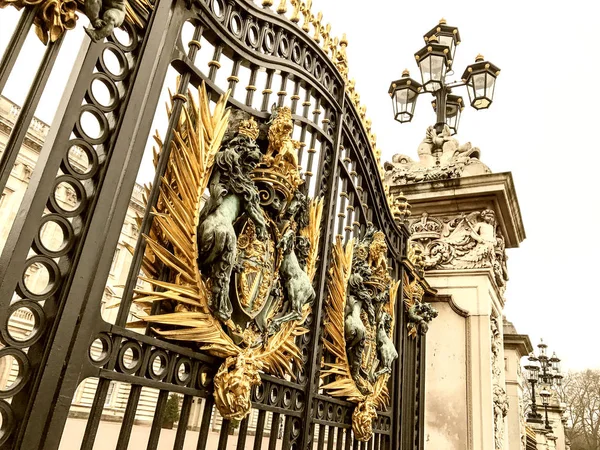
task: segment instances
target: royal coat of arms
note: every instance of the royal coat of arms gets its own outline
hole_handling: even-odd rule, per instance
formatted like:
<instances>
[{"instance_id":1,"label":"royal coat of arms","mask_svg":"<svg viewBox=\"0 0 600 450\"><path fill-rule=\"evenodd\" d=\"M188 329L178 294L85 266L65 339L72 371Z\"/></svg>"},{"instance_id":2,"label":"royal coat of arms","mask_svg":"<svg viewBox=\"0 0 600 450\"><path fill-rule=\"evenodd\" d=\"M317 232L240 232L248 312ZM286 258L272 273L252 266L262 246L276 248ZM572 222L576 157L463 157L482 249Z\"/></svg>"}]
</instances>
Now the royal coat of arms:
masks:
<instances>
[{"instance_id":1,"label":"royal coat of arms","mask_svg":"<svg viewBox=\"0 0 600 450\"><path fill-rule=\"evenodd\" d=\"M333 262L329 275L326 315L327 319L324 336L325 347L334 357L334 361L324 363L325 369L320 373L324 381L323 389L333 396L342 397L357 404L353 414L353 430L357 440L366 441L373 435L372 422L378 411L386 409L389 403L388 381L394 360L399 357L392 340L394 324L395 304L399 283L390 277L387 262L387 247L383 233L369 226L363 238L355 242L351 239L344 248L340 237L335 243L332 256Z\"/></svg>"},{"instance_id":2,"label":"royal coat of arms","mask_svg":"<svg viewBox=\"0 0 600 450\"><path fill-rule=\"evenodd\" d=\"M303 325L315 296L312 283L316 270L322 208L322 201L308 199L303 193L297 155L298 142L292 140L293 120L288 107L275 109L268 124L267 139L259 139L259 127L252 117L232 123L226 108L227 96L221 97L211 113L207 94L203 86L199 91L199 104L190 93L177 127L168 166L163 179L144 258L144 279L154 287L151 291L136 291L136 301L149 314L139 318L144 322L151 323L158 334L168 339L197 342L202 350L225 359L214 378L215 403L225 419L242 420L251 409L251 388L261 383L259 372L267 372L281 377L293 375L301 366L302 355L295 343L296 337L307 332ZM150 314L154 301L161 301L161 313ZM157 138L161 152L163 143Z\"/></svg>"}]
</instances>

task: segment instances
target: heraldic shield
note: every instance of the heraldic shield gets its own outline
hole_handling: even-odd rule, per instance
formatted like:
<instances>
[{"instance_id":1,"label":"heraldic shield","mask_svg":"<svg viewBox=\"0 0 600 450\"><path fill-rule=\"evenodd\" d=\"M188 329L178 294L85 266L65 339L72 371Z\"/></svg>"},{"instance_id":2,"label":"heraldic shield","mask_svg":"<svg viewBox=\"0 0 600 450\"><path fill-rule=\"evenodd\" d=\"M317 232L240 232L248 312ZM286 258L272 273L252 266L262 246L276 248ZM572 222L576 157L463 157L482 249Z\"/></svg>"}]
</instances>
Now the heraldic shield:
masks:
<instances>
[{"instance_id":1,"label":"heraldic shield","mask_svg":"<svg viewBox=\"0 0 600 450\"><path fill-rule=\"evenodd\" d=\"M269 232L267 237L262 241L258 239L254 222L248 218L243 218L237 242L237 258L231 296L237 300L234 304L234 322L239 323L243 321L243 315L248 320L254 319L265 308L272 289L278 279L277 269L278 263L274 249L274 236Z\"/></svg>"}]
</instances>

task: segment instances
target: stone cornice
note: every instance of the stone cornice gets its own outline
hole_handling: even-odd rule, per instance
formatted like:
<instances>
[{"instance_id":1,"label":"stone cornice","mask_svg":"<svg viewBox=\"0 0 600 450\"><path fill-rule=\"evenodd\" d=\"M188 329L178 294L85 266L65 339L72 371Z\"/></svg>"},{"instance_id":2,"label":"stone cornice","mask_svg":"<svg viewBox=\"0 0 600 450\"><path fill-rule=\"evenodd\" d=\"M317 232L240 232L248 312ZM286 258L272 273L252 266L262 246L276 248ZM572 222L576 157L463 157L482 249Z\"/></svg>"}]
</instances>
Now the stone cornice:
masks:
<instances>
[{"instance_id":1,"label":"stone cornice","mask_svg":"<svg viewBox=\"0 0 600 450\"><path fill-rule=\"evenodd\" d=\"M391 194L397 194L401 191L407 197L412 209L412 217L417 217L425 212L431 216L466 213L491 208L496 212L496 219L500 232L505 237L507 249L517 247L526 237L512 175L509 171L504 173L488 174L468 177L424 182L402 185L390 185Z\"/></svg>"},{"instance_id":2,"label":"stone cornice","mask_svg":"<svg viewBox=\"0 0 600 450\"><path fill-rule=\"evenodd\" d=\"M531 343L530 339L528 335L516 334L512 334L504 333L504 348L508 348L515 349L519 354L519 358L526 356L533 351L533 347Z\"/></svg>"}]
</instances>

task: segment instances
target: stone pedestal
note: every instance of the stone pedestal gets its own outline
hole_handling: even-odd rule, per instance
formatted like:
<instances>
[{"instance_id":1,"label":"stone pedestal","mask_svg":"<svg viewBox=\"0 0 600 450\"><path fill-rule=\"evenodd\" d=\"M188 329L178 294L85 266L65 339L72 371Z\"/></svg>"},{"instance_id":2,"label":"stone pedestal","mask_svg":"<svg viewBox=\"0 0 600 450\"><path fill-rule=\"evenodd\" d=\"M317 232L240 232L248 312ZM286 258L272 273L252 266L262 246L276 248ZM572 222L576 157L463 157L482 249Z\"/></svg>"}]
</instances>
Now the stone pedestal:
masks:
<instances>
[{"instance_id":1,"label":"stone pedestal","mask_svg":"<svg viewBox=\"0 0 600 450\"><path fill-rule=\"evenodd\" d=\"M511 173L500 173L390 186L392 195L403 192L412 207L412 216L408 224L413 244L413 257L424 266L426 279L440 294L435 298L427 298L440 313L428 331L426 364L425 450L521 450L510 446L511 436L507 426L512 419L508 414L510 401L505 378L502 313L504 305L503 293L507 278L505 247L517 247L525 236Z\"/></svg>"}]
</instances>

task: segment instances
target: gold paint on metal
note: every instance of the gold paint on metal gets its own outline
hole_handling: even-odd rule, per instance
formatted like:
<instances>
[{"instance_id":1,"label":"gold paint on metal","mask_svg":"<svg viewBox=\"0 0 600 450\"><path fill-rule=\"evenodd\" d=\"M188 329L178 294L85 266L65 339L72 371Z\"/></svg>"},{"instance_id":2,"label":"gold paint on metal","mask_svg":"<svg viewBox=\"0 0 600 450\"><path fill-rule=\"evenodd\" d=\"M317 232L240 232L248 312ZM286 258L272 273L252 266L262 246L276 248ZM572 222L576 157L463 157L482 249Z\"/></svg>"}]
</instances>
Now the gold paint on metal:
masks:
<instances>
[{"instance_id":1,"label":"gold paint on metal","mask_svg":"<svg viewBox=\"0 0 600 450\"><path fill-rule=\"evenodd\" d=\"M197 261L198 250L197 231L203 197L210 179L216 155L228 126L229 112L226 108L229 92L219 98L211 114L210 98L203 83L196 99L189 91L188 100L177 124L167 169L160 187L160 200L153 209L154 219L149 234L144 236L147 243L142 266L142 279L151 285L153 289L135 291L135 301L146 312L138 317L140 321L152 324L154 331L165 339L196 342L200 350L224 359L214 379L214 396L216 405L223 418L233 420L241 420L249 414L251 407L251 392L261 381L259 372L267 372L282 378L293 377L294 370L301 370L302 356L295 339L308 331L302 325L310 311L310 304L304 305L301 320L286 322L263 346L249 345L256 340L250 330L240 331L241 343L236 344L210 309L210 279L200 271ZM295 150L291 137L293 126L291 114L279 114L269 132L270 162L277 162L277 167L261 162L260 171L252 172L255 178L271 175L273 180L287 180L293 183L301 182L297 167L292 164L288 153ZM310 202L308 226L298 232L311 243L305 269L310 281L314 279L318 254L323 203L321 199ZM154 301L171 300L178 305L173 313L150 315ZM258 125L252 118L241 122L238 131L252 140L258 136ZM168 280L161 279L159 269L162 264L171 269L171 276ZM163 142L156 134L157 153L163 150ZM252 244L252 230L247 230L248 245ZM226 323L227 327L236 327L233 323Z\"/></svg>"},{"instance_id":2,"label":"gold paint on metal","mask_svg":"<svg viewBox=\"0 0 600 450\"><path fill-rule=\"evenodd\" d=\"M323 384L322 389L330 395L336 397L342 397L356 405L352 417L352 427L356 440L369 441L373 434L373 420L377 414L377 410L385 410L389 404L390 398L387 383L390 377L389 373L380 374L370 385L368 394L362 394L352 376L346 351L345 322L345 310L348 292L348 286L355 249L354 239L350 239L344 248L342 237L338 235L332 249L332 264L329 270L327 302L325 308L326 318L324 346L335 358L334 362L323 362L322 379L330 377L334 380ZM388 272L387 261L387 247L383 233L378 231L368 249L360 248L356 251L367 253L363 255L357 254L357 258L365 259L371 267L374 276L370 278L371 283L381 286L389 287L389 303L384 311L392 317L390 335L393 336L395 302L400 283L391 279Z\"/></svg>"},{"instance_id":3,"label":"gold paint on metal","mask_svg":"<svg viewBox=\"0 0 600 450\"><path fill-rule=\"evenodd\" d=\"M78 18L76 14L78 6L76 0L0 0L0 9L10 5L17 9L38 7L34 20L35 32L37 36L45 46L49 42L55 42L65 31L74 29Z\"/></svg>"}]
</instances>

